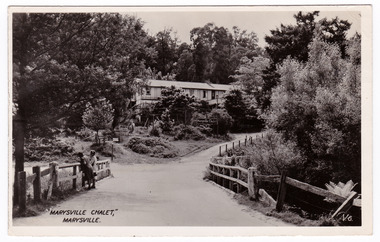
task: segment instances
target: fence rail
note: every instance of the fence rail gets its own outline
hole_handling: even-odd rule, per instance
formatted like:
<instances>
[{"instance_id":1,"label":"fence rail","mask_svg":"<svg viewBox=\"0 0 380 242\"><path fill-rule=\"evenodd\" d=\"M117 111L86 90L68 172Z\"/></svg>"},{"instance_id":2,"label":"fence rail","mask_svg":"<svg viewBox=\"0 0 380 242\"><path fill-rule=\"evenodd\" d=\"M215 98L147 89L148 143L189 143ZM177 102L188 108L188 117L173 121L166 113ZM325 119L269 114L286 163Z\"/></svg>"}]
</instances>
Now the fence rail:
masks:
<instances>
[{"instance_id":1,"label":"fence rail","mask_svg":"<svg viewBox=\"0 0 380 242\"><path fill-rule=\"evenodd\" d=\"M41 171L41 167L37 166L33 167L33 174L26 177L26 172L22 171L17 173L16 182L17 187L18 185L19 207L20 212L24 212L26 209L26 200L27 188L28 184L32 184L33 190L33 198L35 203L39 203L42 199L42 195L41 178L50 175L47 186L47 192L46 199L49 200L53 194L53 190L64 190L62 184L68 181L72 181L72 185L71 189L76 190L77 188L77 182L79 179L82 180L82 186L84 185L83 174L80 168L80 162L60 165L54 162L51 163L49 163L49 168L45 169ZM105 160L95 162L97 167L96 172L97 175L95 179L100 180L111 175L110 160ZM59 176L60 174L59 170L67 169L72 168L72 175Z\"/></svg>"},{"instance_id":2,"label":"fence rail","mask_svg":"<svg viewBox=\"0 0 380 242\"><path fill-rule=\"evenodd\" d=\"M245 139L232 142L230 144L220 145L219 148L219 157L221 157L228 153L229 150L234 150L239 147L239 148L244 145L244 146L253 145L253 140L260 137L262 138L264 137L264 133L260 133L262 134L258 134L255 136L246 136Z\"/></svg>"},{"instance_id":3,"label":"fence rail","mask_svg":"<svg viewBox=\"0 0 380 242\"><path fill-rule=\"evenodd\" d=\"M359 204L354 200L358 195L354 192L347 198L341 196L324 189L302 182L286 176L286 172L284 172L280 175L261 175L257 174L256 168L252 167L246 169L236 166L232 166L210 162L209 165L211 175L211 179L218 184L238 193L242 191L242 186L248 190L248 194L251 198L256 199L259 197L260 182L273 182L279 184L276 203L276 211L282 211L288 185L316 195L327 198L341 204L341 206L333 213L332 217L333 217L342 212L347 212L352 206L356 206ZM215 157L211 160L214 161Z\"/></svg>"}]
</instances>

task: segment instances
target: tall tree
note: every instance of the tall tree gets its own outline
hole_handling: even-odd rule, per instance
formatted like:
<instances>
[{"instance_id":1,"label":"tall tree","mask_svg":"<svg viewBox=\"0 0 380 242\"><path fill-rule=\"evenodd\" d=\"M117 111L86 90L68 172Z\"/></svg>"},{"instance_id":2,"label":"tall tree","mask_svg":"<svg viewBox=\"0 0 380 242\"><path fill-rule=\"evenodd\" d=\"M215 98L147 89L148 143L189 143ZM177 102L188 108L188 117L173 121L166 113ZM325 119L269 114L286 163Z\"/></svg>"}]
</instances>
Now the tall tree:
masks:
<instances>
[{"instance_id":1,"label":"tall tree","mask_svg":"<svg viewBox=\"0 0 380 242\"><path fill-rule=\"evenodd\" d=\"M98 134L99 130L107 128L107 126L109 126L113 120L114 110L112 107L112 105L109 101L105 99L102 99L97 101L95 105L90 104L92 103L87 103L85 112L83 114L83 121L85 126L95 131L96 131L97 136L98 138Z\"/></svg>"},{"instance_id":2,"label":"tall tree","mask_svg":"<svg viewBox=\"0 0 380 242\"><path fill-rule=\"evenodd\" d=\"M295 142L301 151L307 158L304 169L310 181L322 186L330 179L339 180L348 180L352 179L357 182L361 181L361 168L360 131L361 122L360 113L360 65L357 61L357 57L360 50L360 39L355 39L350 42L350 47L346 50L350 58L343 59L339 47L317 38L309 45L309 56L306 64L288 57L279 68L280 80L279 86L275 87L271 97L272 103L270 108L265 116L268 126L282 132L287 140L291 140Z\"/></svg>"},{"instance_id":3,"label":"tall tree","mask_svg":"<svg viewBox=\"0 0 380 242\"><path fill-rule=\"evenodd\" d=\"M13 119L16 167L15 165L15 173L24 169L24 138L28 132L41 132L41 129L54 125L55 121L68 117L76 110L81 108L87 102L108 94L116 87L124 92L130 92L131 82L140 73L144 66L142 53L150 51L140 46L144 43L137 33L142 30L142 24L134 18L117 14L100 14L62 13L56 14L14 13L12 21L13 53L13 99L14 115Z\"/></svg>"},{"instance_id":4,"label":"tall tree","mask_svg":"<svg viewBox=\"0 0 380 242\"><path fill-rule=\"evenodd\" d=\"M339 46L342 58L346 58L346 31L350 28L351 24L347 21L336 18L329 20L325 18L318 21L315 20L319 13L319 11L317 11L306 13L299 12L293 16L296 20L296 25L283 25L282 23L280 27L270 31L272 35L265 36L265 40L268 44L265 49L271 61L270 65L264 72L263 78L265 82L262 91L262 96L267 98L263 100L261 109L264 110L268 108L270 104L269 96L271 96L272 88L276 87L279 82L279 76L277 72L277 66L283 62L288 57L290 57L301 62L306 62L309 57L309 51L308 47L315 36L329 43L335 44Z\"/></svg>"},{"instance_id":5,"label":"tall tree","mask_svg":"<svg viewBox=\"0 0 380 242\"><path fill-rule=\"evenodd\" d=\"M165 29L165 30L158 32L155 36L155 49L157 52L156 63L155 67L157 71L161 72L162 76L164 76L172 72L173 68L173 64L177 61L178 57L176 51L178 43L178 40L175 34L176 33L173 33L172 29Z\"/></svg>"}]
</instances>

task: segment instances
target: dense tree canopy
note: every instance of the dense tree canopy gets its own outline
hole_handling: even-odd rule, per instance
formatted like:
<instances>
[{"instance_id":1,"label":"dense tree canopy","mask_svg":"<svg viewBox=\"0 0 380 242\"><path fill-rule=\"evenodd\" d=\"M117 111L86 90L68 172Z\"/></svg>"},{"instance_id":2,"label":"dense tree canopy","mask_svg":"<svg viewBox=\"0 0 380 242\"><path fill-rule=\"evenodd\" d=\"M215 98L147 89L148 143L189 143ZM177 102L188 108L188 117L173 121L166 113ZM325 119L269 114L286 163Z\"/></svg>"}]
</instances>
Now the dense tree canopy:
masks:
<instances>
[{"instance_id":1,"label":"dense tree canopy","mask_svg":"<svg viewBox=\"0 0 380 242\"><path fill-rule=\"evenodd\" d=\"M320 13L317 11L306 13L299 12L293 16L296 20L296 25L285 25L281 24L279 29L271 30L271 35L264 37L268 45L265 49L271 61L270 64L263 74L264 83L261 95L263 99L261 101L261 109L264 110L268 108L270 104L271 91L279 82L279 76L277 72L277 66L281 64L285 59L289 57L300 62L304 62L308 61L309 55L309 45L315 37L317 37L329 43L335 44L339 46L341 57L346 58L346 49L347 43L346 34L351 25L348 21L342 20L335 18L329 21L325 18L318 21L315 20Z\"/></svg>"},{"instance_id":2,"label":"dense tree canopy","mask_svg":"<svg viewBox=\"0 0 380 242\"><path fill-rule=\"evenodd\" d=\"M271 105L265 116L268 126L284 134L286 139L294 141L307 159L305 170L310 172L308 178L312 181L323 181L317 177L322 175L329 179L336 179L360 181L361 168L361 136L360 65L357 61L357 54L360 50L360 38L356 37L351 40L347 53L349 57L343 60L339 46L328 43L318 38L314 39L309 46L308 62L304 63L288 57L279 68L280 83L273 91L271 98Z\"/></svg>"},{"instance_id":3,"label":"dense tree canopy","mask_svg":"<svg viewBox=\"0 0 380 242\"><path fill-rule=\"evenodd\" d=\"M112 104L115 109L115 123L119 119L125 109L128 98L132 96L135 87L134 78L144 74L144 59L151 54L151 49L144 46L146 34L143 30L141 21L135 18L118 14L52 13L45 14L29 13L14 13L12 22L13 28L13 88L14 134L16 167L15 172L23 170L24 152L24 139L27 133L34 132L42 136L41 130L57 125L56 121L61 120L82 112L84 104L105 96Z\"/></svg>"}]
</instances>

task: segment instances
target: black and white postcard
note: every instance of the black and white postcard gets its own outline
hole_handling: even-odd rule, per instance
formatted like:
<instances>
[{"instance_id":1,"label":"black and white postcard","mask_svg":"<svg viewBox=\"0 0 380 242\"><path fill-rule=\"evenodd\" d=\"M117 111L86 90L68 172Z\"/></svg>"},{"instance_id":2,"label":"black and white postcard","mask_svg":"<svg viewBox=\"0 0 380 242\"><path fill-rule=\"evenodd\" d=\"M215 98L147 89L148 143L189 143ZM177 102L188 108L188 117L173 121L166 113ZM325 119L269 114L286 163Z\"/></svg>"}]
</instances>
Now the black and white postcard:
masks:
<instances>
[{"instance_id":1,"label":"black and white postcard","mask_svg":"<svg viewBox=\"0 0 380 242\"><path fill-rule=\"evenodd\" d=\"M271 235L368 235L372 232L372 10L371 5L324 6L235 6L161 7L8 7L9 69L9 235L70 236L240 236Z\"/></svg>"}]
</instances>

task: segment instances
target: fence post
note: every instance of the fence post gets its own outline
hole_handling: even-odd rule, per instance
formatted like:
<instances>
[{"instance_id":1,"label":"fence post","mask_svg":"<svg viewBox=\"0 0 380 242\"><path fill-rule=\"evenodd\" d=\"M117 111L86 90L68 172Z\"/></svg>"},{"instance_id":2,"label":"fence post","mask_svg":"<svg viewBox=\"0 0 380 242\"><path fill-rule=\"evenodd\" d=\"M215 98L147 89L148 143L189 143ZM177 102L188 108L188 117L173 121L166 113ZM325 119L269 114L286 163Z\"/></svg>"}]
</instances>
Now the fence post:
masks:
<instances>
[{"instance_id":1,"label":"fence post","mask_svg":"<svg viewBox=\"0 0 380 242\"><path fill-rule=\"evenodd\" d=\"M233 181L229 180L229 189L233 191ZM229 169L229 176L232 177L233 177L233 170L231 169Z\"/></svg>"},{"instance_id":2,"label":"fence post","mask_svg":"<svg viewBox=\"0 0 380 242\"><path fill-rule=\"evenodd\" d=\"M221 179L223 179L219 176L217 176L216 181L218 185L221 185ZM220 169L222 168L218 167L217 167L216 171L219 175L220 173Z\"/></svg>"},{"instance_id":3,"label":"fence post","mask_svg":"<svg viewBox=\"0 0 380 242\"><path fill-rule=\"evenodd\" d=\"M57 163L53 163L53 168L54 166L53 171L53 189L56 188L60 187L59 186L59 182L58 171L59 167Z\"/></svg>"},{"instance_id":4,"label":"fence post","mask_svg":"<svg viewBox=\"0 0 380 242\"><path fill-rule=\"evenodd\" d=\"M219 146L219 156L221 156L221 146Z\"/></svg>"},{"instance_id":5,"label":"fence post","mask_svg":"<svg viewBox=\"0 0 380 242\"><path fill-rule=\"evenodd\" d=\"M240 140L238 141L239 147L240 149Z\"/></svg>"},{"instance_id":6,"label":"fence post","mask_svg":"<svg viewBox=\"0 0 380 242\"><path fill-rule=\"evenodd\" d=\"M112 154L111 152L111 159L113 162L113 142L111 146L112 147L111 150Z\"/></svg>"},{"instance_id":7,"label":"fence post","mask_svg":"<svg viewBox=\"0 0 380 242\"><path fill-rule=\"evenodd\" d=\"M248 170L248 191L249 197L253 198L251 199L256 199L256 197L255 188L257 184L255 184L255 168L251 167L249 167Z\"/></svg>"},{"instance_id":8,"label":"fence post","mask_svg":"<svg viewBox=\"0 0 380 242\"><path fill-rule=\"evenodd\" d=\"M110 162L109 159L106 164L107 172L107 176L111 176Z\"/></svg>"},{"instance_id":9,"label":"fence post","mask_svg":"<svg viewBox=\"0 0 380 242\"><path fill-rule=\"evenodd\" d=\"M49 162L50 174L50 178L48 187L47 200L51 197L53 189L57 188L58 186L58 176L57 171L58 167L57 163L53 162L51 162L50 164Z\"/></svg>"},{"instance_id":10,"label":"fence post","mask_svg":"<svg viewBox=\"0 0 380 242\"><path fill-rule=\"evenodd\" d=\"M225 152L227 153L228 149L227 146L229 145L226 144Z\"/></svg>"},{"instance_id":11,"label":"fence post","mask_svg":"<svg viewBox=\"0 0 380 242\"><path fill-rule=\"evenodd\" d=\"M222 178L222 186L225 187L226 187L226 179ZM225 168L222 168L222 174L225 175Z\"/></svg>"},{"instance_id":12,"label":"fence post","mask_svg":"<svg viewBox=\"0 0 380 242\"><path fill-rule=\"evenodd\" d=\"M77 178L74 178L73 181L72 189L75 190L76 190L77 186ZM73 167L73 176L76 176L77 174L77 167L75 164Z\"/></svg>"},{"instance_id":13,"label":"fence post","mask_svg":"<svg viewBox=\"0 0 380 242\"><path fill-rule=\"evenodd\" d=\"M18 187L19 191L18 189L19 195L18 193L19 199L19 212L22 213L26 211L26 172L24 171L19 171L17 177Z\"/></svg>"},{"instance_id":14,"label":"fence post","mask_svg":"<svg viewBox=\"0 0 380 242\"><path fill-rule=\"evenodd\" d=\"M247 146L247 136L245 139L245 146Z\"/></svg>"},{"instance_id":15,"label":"fence post","mask_svg":"<svg viewBox=\"0 0 380 242\"><path fill-rule=\"evenodd\" d=\"M240 179L240 170L237 170L237 174L236 177L239 181ZM237 185L236 193L239 193L240 191L240 185L238 182Z\"/></svg>"},{"instance_id":16,"label":"fence post","mask_svg":"<svg viewBox=\"0 0 380 242\"><path fill-rule=\"evenodd\" d=\"M33 183L34 201L36 203L40 202L41 200L41 171L39 166L35 166L31 169L33 169L33 173L36 175L34 180Z\"/></svg>"},{"instance_id":17,"label":"fence post","mask_svg":"<svg viewBox=\"0 0 380 242\"><path fill-rule=\"evenodd\" d=\"M232 143L233 147L232 147L234 151L234 142Z\"/></svg>"},{"instance_id":18,"label":"fence post","mask_svg":"<svg viewBox=\"0 0 380 242\"><path fill-rule=\"evenodd\" d=\"M287 174L286 170L282 170L284 171L281 171L281 177L278 192L277 197L276 210L279 212L283 211L282 210L286 195L286 174Z\"/></svg>"}]
</instances>

